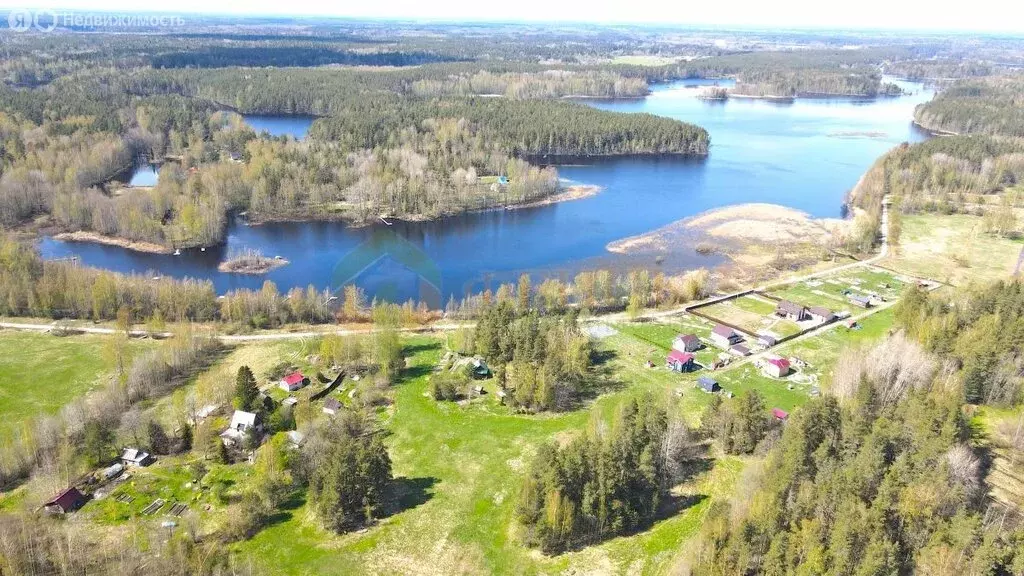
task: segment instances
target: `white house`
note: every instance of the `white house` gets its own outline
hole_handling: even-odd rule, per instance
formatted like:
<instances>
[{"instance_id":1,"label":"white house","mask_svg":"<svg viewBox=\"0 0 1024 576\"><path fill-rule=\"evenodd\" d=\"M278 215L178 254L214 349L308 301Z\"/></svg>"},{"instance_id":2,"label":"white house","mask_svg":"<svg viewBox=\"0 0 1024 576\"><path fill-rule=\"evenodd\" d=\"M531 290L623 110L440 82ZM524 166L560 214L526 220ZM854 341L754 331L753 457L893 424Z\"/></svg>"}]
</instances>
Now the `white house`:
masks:
<instances>
[{"instance_id":1,"label":"white house","mask_svg":"<svg viewBox=\"0 0 1024 576\"><path fill-rule=\"evenodd\" d=\"M714 328L710 336L711 340L717 345L722 348L727 349L743 340L743 336L727 326L718 323Z\"/></svg>"},{"instance_id":2,"label":"white house","mask_svg":"<svg viewBox=\"0 0 1024 576\"><path fill-rule=\"evenodd\" d=\"M255 413L237 410L233 414L230 427L220 434L225 443L230 444L241 442L247 433L252 430L258 433L262 431L263 427Z\"/></svg>"},{"instance_id":3,"label":"white house","mask_svg":"<svg viewBox=\"0 0 1024 576\"><path fill-rule=\"evenodd\" d=\"M701 347L701 343L698 337L692 334L686 334L684 335L679 335L673 340L672 348L680 352L687 353L696 351Z\"/></svg>"}]
</instances>

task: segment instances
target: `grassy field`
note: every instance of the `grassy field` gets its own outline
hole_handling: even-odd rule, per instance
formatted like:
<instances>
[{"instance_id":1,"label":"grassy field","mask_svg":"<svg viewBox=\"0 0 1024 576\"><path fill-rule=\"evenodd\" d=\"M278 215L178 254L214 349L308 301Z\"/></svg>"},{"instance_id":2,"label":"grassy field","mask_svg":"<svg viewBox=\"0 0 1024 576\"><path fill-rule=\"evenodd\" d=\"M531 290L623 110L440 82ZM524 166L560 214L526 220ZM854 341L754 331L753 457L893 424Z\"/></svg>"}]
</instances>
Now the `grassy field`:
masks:
<instances>
[{"instance_id":1,"label":"grassy field","mask_svg":"<svg viewBox=\"0 0 1024 576\"><path fill-rule=\"evenodd\" d=\"M774 306L769 307L762 305L762 301L747 297L743 297L735 299L716 303L699 309L700 312L716 319L740 328L750 333L755 333L766 328L772 321L772 313ZM767 308L767 312L761 311Z\"/></svg>"},{"instance_id":2,"label":"grassy field","mask_svg":"<svg viewBox=\"0 0 1024 576\"><path fill-rule=\"evenodd\" d=\"M721 321L738 327L752 334L756 334L767 331L774 333L780 338L796 334L801 331L800 326L794 322L775 316L775 311L777 304L769 299L752 294L700 308L700 312Z\"/></svg>"},{"instance_id":3,"label":"grassy field","mask_svg":"<svg viewBox=\"0 0 1024 576\"><path fill-rule=\"evenodd\" d=\"M389 433L388 442L396 479L384 520L367 530L339 536L318 529L300 493L253 539L232 546L237 553L277 574L564 574L603 573L660 574L671 572L688 540L696 533L709 506L717 500L730 497L747 460L733 457L717 458L707 468L672 491L684 504L668 511L644 531L551 558L521 545L513 512L524 472L539 445L548 441L564 442L592 427L607 425L619 407L631 399L648 393L672 401L678 413L695 426L712 397L693 385L704 370L681 375L663 368L664 356L677 333L693 333L706 339L713 324L687 313L668 320L611 324L619 333L594 341L600 361L591 393L577 409L560 414L518 415L498 403L493 380L484 384L489 393L466 404L435 402L428 393L430 375L442 352L440 341L426 336L405 339L409 364L394 390L394 404L380 413ZM187 462L196 455L166 457L87 505L80 516L105 527L130 526L137 522L162 522L171 502L186 502L207 527L222 522L224 508L246 483L250 467L244 463L228 466L209 464L209 472L198 489ZM234 347L184 388L199 393L233 388L235 370L242 364L252 367L261 386L267 384L266 372L283 361L311 373L310 356L316 353L316 340L257 341ZM864 321L861 331L839 327L781 347L778 352L806 360L811 365L803 371L826 381L842 346L879 339L892 324L892 315L884 310ZM711 373L727 391L738 394L755 388L765 396L768 406L792 410L809 400L810 383L767 378L750 363ZM34 371L72 362L81 369L86 360L54 361L54 350L67 352L67 342L82 356L99 359L102 337L65 339L20 333L57 346ZM735 307L750 314L770 312L766 301L749 297ZM157 497L169 502L154 516L143 516L140 511ZM172 408L168 397L150 405L157 413ZM713 348L698 352L698 361L709 361L719 352ZM11 494L0 509L18 505L18 494ZM0 334L0 342L14 349L17 344L3 340L11 334ZM130 503L116 500L118 493L134 497ZM51 382L69 377L51 373ZM318 384L303 391L302 395L320 388Z\"/></svg>"},{"instance_id":4,"label":"grassy field","mask_svg":"<svg viewBox=\"0 0 1024 576\"><path fill-rule=\"evenodd\" d=\"M906 286L906 282L893 273L876 268L863 267L798 283L780 286L769 291L772 296L786 300L790 300L806 306L821 306L836 312L843 311L855 313L863 310L849 304L845 292L862 295L873 292L888 301L898 298Z\"/></svg>"},{"instance_id":5,"label":"grassy field","mask_svg":"<svg viewBox=\"0 0 1024 576\"><path fill-rule=\"evenodd\" d=\"M515 532L514 505L523 472L540 442L568 439L596 421L608 421L623 402L648 391L673 398L676 388L684 389L677 373L644 367L640 354L652 344L622 333L599 341L597 346L609 358L599 369L604 375L599 397L583 409L561 414L526 416L512 414L498 404L492 393L466 406L436 402L426 395L430 372L441 352L438 342L422 337L411 342L412 361L405 378L397 385L395 403L388 419L390 451L399 488L392 505L396 512L365 533L340 536L325 533L309 522L305 505L285 513L281 520L238 547L241 553L284 574L355 574L374 573L441 574L608 572L662 573L668 570L686 539L698 529L702 516L714 498L728 494L743 465L741 459L720 459L712 468L676 489L677 494L694 496L697 503L673 513L641 533L550 558L522 546ZM687 386L679 408L689 414L697 413L708 398Z\"/></svg>"},{"instance_id":6,"label":"grassy field","mask_svg":"<svg viewBox=\"0 0 1024 576\"><path fill-rule=\"evenodd\" d=\"M911 274L928 277L955 285L1007 277L1013 273L1019 256L1024 246L1024 240L1010 240L983 233L981 217L965 215L905 215L903 219L903 226L899 244L882 264L888 267Z\"/></svg>"},{"instance_id":7,"label":"grassy field","mask_svg":"<svg viewBox=\"0 0 1024 576\"><path fill-rule=\"evenodd\" d=\"M104 343L109 337L92 335L81 335L61 337L34 332L2 331L0 337L0 393L0 430L17 425L34 416L56 413L62 407L96 387L102 385L113 372L114 366L105 358ZM128 346L129 355L156 346L152 340L130 340Z\"/></svg>"}]
</instances>

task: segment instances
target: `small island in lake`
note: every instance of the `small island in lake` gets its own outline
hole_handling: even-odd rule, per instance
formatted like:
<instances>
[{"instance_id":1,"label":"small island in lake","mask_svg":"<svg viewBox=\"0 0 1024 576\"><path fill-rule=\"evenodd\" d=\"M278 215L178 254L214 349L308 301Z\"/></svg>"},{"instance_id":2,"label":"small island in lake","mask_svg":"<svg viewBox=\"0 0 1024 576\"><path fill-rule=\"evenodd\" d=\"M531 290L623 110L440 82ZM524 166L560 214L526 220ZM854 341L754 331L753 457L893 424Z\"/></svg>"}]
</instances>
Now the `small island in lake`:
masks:
<instances>
[{"instance_id":1,"label":"small island in lake","mask_svg":"<svg viewBox=\"0 0 1024 576\"><path fill-rule=\"evenodd\" d=\"M244 274L264 274L279 267L289 264L289 261L279 256L272 257L267 257L257 250L253 250L249 249L233 254L226 260L218 265L218 271L227 273Z\"/></svg>"}]
</instances>

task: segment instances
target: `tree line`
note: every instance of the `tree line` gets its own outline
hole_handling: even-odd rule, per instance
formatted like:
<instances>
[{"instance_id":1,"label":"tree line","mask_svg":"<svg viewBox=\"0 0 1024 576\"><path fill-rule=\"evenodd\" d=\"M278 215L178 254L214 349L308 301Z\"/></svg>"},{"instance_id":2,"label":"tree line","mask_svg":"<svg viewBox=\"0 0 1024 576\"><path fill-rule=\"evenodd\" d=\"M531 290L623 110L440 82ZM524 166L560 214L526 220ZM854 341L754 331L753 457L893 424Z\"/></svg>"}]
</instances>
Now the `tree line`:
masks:
<instances>
[{"instance_id":1,"label":"tree line","mask_svg":"<svg viewBox=\"0 0 1024 576\"><path fill-rule=\"evenodd\" d=\"M733 501L713 504L685 568L694 574L762 573L777 574L807 571L832 574L981 572L999 574L1014 574L1024 568L1024 533L998 521L1004 512L991 508L986 493L984 456L977 447L978 437L962 411L963 394L937 368L937 364L916 342L897 336L868 351L848 351L838 365L831 395L809 402L791 415L763 465L743 480Z\"/></svg>"},{"instance_id":2,"label":"tree line","mask_svg":"<svg viewBox=\"0 0 1024 576\"><path fill-rule=\"evenodd\" d=\"M1024 91L1024 78L1018 75L961 80L942 90L930 101L918 106L915 112L915 121L929 130L962 134L979 134L1024 137L1024 104L1020 96Z\"/></svg>"},{"instance_id":3,"label":"tree line","mask_svg":"<svg viewBox=\"0 0 1024 576\"><path fill-rule=\"evenodd\" d=\"M647 526L663 511L669 498L667 491L685 464L694 457L692 440L685 426L673 420L665 406L647 397L625 403L619 410L606 433L590 432L561 447L551 444L542 445L529 466L516 507L516 518L524 526L524 542L551 554L619 535L627 534Z\"/></svg>"}]
</instances>

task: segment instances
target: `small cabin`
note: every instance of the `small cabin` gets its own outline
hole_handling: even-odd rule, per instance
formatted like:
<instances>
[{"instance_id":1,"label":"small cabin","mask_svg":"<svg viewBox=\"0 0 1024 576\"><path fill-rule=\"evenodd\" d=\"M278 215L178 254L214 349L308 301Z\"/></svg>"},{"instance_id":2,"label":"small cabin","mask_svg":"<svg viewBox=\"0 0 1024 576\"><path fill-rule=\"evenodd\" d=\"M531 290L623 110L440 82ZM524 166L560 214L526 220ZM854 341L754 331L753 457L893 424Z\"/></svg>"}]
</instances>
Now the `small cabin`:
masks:
<instances>
[{"instance_id":1,"label":"small cabin","mask_svg":"<svg viewBox=\"0 0 1024 576\"><path fill-rule=\"evenodd\" d=\"M324 404L322 409L323 413L333 416L342 410L343 406L341 402L337 398L330 397L325 400Z\"/></svg>"},{"instance_id":2,"label":"small cabin","mask_svg":"<svg viewBox=\"0 0 1024 576\"><path fill-rule=\"evenodd\" d=\"M721 390L721 388L717 381L707 376L702 376L698 379L697 384L698 388L706 392L713 393L717 392Z\"/></svg>"},{"instance_id":3,"label":"small cabin","mask_svg":"<svg viewBox=\"0 0 1024 576\"><path fill-rule=\"evenodd\" d=\"M772 417L779 421L784 421L788 419L789 414L785 411L779 408L773 408L771 411Z\"/></svg>"},{"instance_id":4,"label":"small cabin","mask_svg":"<svg viewBox=\"0 0 1024 576\"><path fill-rule=\"evenodd\" d=\"M259 420L257 414L240 410L236 410L233 414L229 428L222 432L220 435L225 444L232 445L236 443L241 443L245 436L251 431L258 433L262 432L263 428L262 424Z\"/></svg>"},{"instance_id":5,"label":"small cabin","mask_svg":"<svg viewBox=\"0 0 1024 576\"><path fill-rule=\"evenodd\" d=\"M302 388L306 385L307 381L303 374L299 370L283 377L279 382L279 387L284 390L290 392L296 391Z\"/></svg>"},{"instance_id":6,"label":"small cabin","mask_svg":"<svg viewBox=\"0 0 1024 576\"><path fill-rule=\"evenodd\" d=\"M122 453L120 459L122 464L126 467L144 467L149 465L153 460L152 456L148 453L134 448L126 448Z\"/></svg>"},{"instance_id":7,"label":"small cabin","mask_svg":"<svg viewBox=\"0 0 1024 576\"><path fill-rule=\"evenodd\" d=\"M87 499L76 487L70 487L42 506L45 511L52 514L67 514L76 511L84 505Z\"/></svg>"},{"instance_id":8,"label":"small cabin","mask_svg":"<svg viewBox=\"0 0 1024 576\"><path fill-rule=\"evenodd\" d=\"M848 295L848 301L852 304L861 308L865 308L866 309L871 307L871 300L869 296L863 295L853 294Z\"/></svg>"},{"instance_id":9,"label":"small cabin","mask_svg":"<svg viewBox=\"0 0 1024 576\"><path fill-rule=\"evenodd\" d=\"M735 344L729 348L729 353L730 353L736 356L743 357L750 355L750 349L746 346L742 344Z\"/></svg>"}]
</instances>

